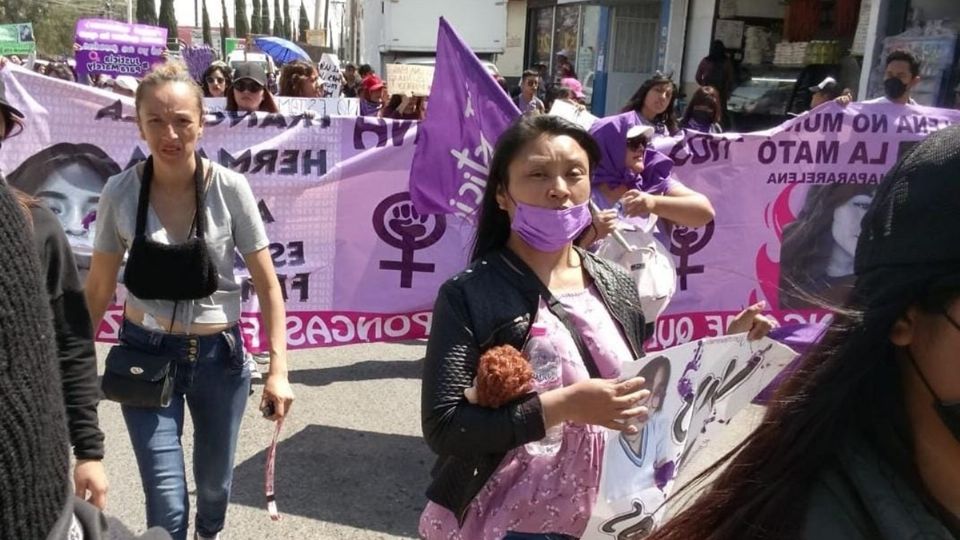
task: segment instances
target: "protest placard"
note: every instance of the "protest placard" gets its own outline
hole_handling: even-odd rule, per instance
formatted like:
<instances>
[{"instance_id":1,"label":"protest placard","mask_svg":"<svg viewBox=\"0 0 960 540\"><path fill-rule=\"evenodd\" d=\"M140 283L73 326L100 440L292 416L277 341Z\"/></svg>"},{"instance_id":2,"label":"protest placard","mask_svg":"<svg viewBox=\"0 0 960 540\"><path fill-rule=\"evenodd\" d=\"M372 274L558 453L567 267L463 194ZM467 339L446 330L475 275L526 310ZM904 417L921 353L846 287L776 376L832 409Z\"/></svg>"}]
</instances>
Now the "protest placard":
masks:
<instances>
[{"instance_id":1,"label":"protest placard","mask_svg":"<svg viewBox=\"0 0 960 540\"><path fill-rule=\"evenodd\" d=\"M142 78L155 64L162 62L162 54L166 46L167 28L136 24L128 24L112 20L94 19L81 19L77 21L75 41L77 47L75 52L76 70L79 77L95 74L104 74L113 76L126 75Z\"/></svg>"},{"instance_id":2,"label":"protest placard","mask_svg":"<svg viewBox=\"0 0 960 540\"><path fill-rule=\"evenodd\" d=\"M31 23L19 23L17 24L8 24L0 25L0 55L26 55L36 51L36 44Z\"/></svg>"},{"instance_id":3,"label":"protest placard","mask_svg":"<svg viewBox=\"0 0 960 540\"><path fill-rule=\"evenodd\" d=\"M624 365L621 371L621 378L643 377L651 396L647 402L650 409L649 417L636 434L607 430L599 492L588 526L582 537L586 540L641 538L654 528L667 509L664 504L671 492L675 478L696 452L739 411L753 400L797 355L793 350L768 338L750 342L744 334L702 340L678 346Z\"/></svg>"},{"instance_id":4,"label":"protest placard","mask_svg":"<svg viewBox=\"0 0 960 540\"><path fill-rule=\"evenodd\" d=\"M587 111L585 107L560 99L554 101L549 114L561 117L578 125L587 130L599 119Z\"/></svg>"},{"instance_id":5,"label":"protest placard","mask_svg":"<svg viewBox=\"0 0 960 540\"><path fill-rule=\"evenodd\" d=\"M387 74L387 87L390 94L398 94L408 96L429 96L435 70L433 66L428 66L404 64L388 64L386 68Z\"/></svg>"},{"instance_id":6,"label":"protest placard","mask_svg":"<svg viewBox=\"0 0 960 540\"><path fill-rule=\"evenodd\" d=\"M340 61L336 54L324 53L321 58L318 68L319 80L322 85L322 93L323 97L336 98L340 96L341 88L343 79L340 69Z\"/></svg>"},{"instance_id":7,"label":"protest placard","mask_svg":"<svg viewBox=\"0 0 960 540\"><path fill-rule=\"evenodd\" d=\"M359 116L359 99L355 98L303 98L284 96L272 96L282 114L291 115L298 115L310 110L318 116ZM224 111L226 107L226 98L204 98L204 106L207 113L215 113Z\"/></svg>"}]
</instances>

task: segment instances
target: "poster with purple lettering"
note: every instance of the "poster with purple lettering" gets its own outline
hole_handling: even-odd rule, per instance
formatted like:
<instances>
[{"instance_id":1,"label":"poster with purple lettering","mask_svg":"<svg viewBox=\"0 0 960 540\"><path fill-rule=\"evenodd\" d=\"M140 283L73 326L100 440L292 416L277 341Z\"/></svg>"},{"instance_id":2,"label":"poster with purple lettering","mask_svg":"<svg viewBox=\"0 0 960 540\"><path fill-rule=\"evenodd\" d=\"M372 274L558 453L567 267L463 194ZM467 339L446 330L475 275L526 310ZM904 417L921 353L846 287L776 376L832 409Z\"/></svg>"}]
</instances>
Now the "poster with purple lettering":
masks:
<instances>
[{"instance_id":1,"label":"poster with purple lettering","mask_svg":"<svg viewBox=\"0 0 960 540\"><path fill-rule=\"evenodd\" d=\"M827 313L818 306L842 303L853 282L853 259L862 219L878 184L901 155L933 131L960 121L960 111L916 106L853 103L844 108L831 102L770 130L755 133L713 135L688 132L682 137L657 139L655 146L674 160L676 177L689 187L708 196L717 211L715 221L699 229L676 227L666 231L664 240L676 260L677 293L657 325L655 336L647 345L652 351L704 337L721 335L729 320L742 308L765 299L772 315L782 324L821 322Z\"/></svg>"},{"instance_id":2,"label":"poster with purple lettering","mask_svg":"<svg viewBox=\"0 0 960 540\"><path fill-rule=\"evenodd\" d=\"M642 376L651 395L647 402L651 415L635 435L607 429L598 496L582 539L587 540L640 539L646 537L669 509L667 501L677 476L699 449L797 356L793 350L769 338L751 342L742 334L701 340L681 345L624 365L621 378Z\"/></svg>"},{"instance_id":3,"label":"poster with purple lettering","mask_svg":"<svg viewBox=\"0 0 960 540\"><path fill-rule=\"evenodd\" d=\"M430 312L439 284L464 267L471 229L456 216L425 216L414 211L407 186L417 123L360 117L288 116L261 113L233 116L219 112L207 115L200 149L205 156L245 175L256 195L271 243L269 247L286 301L288 345L292 348L320 347L370 341L404 340L424 337L430 328ZM10 65L0 73L6 85L8 100L27 115L23 133L3 146L0 165L11 185L34 195L53 208L63 224L81 266L88 266L97 223L95 217L99 194L108 177L144 158L149 151L135 126L133 100L106 91L42 76ZM237 257L236 274L244 300L242 327L250 347L258 351L266 336L257 316L259 311L242 258ZM116 338L124 296L122 288L97 337L105 341Z\"/></svg>"},{"instance_id":4,"label":"poster with purple lettering","mask_svg":"<svg viewBox=\"0 0 960 540\"><path fill-rule=\"evenodd\" d=\"M167 29L148 25L130 24L112 20L96 19L81 19L77 21L75 40L75 49L76 71L81 80L85 75L102 74L113 76L126 75L137 77L143 77L153 65L162 61L162 54L166 47Z\"/></svg>"}]
</instances>

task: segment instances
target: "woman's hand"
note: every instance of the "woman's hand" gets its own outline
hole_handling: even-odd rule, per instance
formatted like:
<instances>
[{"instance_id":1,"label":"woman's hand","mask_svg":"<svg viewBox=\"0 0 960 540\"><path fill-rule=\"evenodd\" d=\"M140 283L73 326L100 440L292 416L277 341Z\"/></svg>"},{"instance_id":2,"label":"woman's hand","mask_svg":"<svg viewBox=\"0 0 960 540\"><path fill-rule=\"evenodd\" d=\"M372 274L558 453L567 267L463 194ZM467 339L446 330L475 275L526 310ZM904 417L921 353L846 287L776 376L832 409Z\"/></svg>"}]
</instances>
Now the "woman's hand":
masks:
<instances>
[{"instance_id":1,"label":"woman's hand","mask_svg":"<svg viewBox=\"0 0 960 540\"><path fill-rule=\"evenodd\" d=\"M107 493L109 486L104 468L101 460L97 459L89 459L87 460L78 460L75 466L74 473L75 495L80 498L89 502L101 510L105 510L107 501Z\"/></svg>"},{"instance_id":2,"label":"woman's hand","mask_svg":"<svg viewBox=\"0 0 960 540\"><path fill-rule=\"evenodd\" d=\"M611 209L594 213L592 222L595 229L596 237L593 241L594 242L598 241L606 237L616 229L618 219L617 211Z\"/></svg>"},{"instance_id":3,"label":"woman's hand","mask_svg":"<svg viewBox=\"0 0 960 540\"><path fill-rule=\"evenodd\" d=\"M626 192L621 199L621 203L625 214L632 217L645 217L656 212L656 196L634 189L633 189Z\"/></svg>"},{"instance_id":4,"label":"woman's hand","mask_svg":"<svg viewBox=\"0 0 960 540\"><path fill-rule=\"evenodd\" d=\"M273 414L266 417L269 420L280 420L288 415L293 402L295 398L293 392L286 375L276 374L270 374L267 378L260 407L261 411L272 404Z\"/></svg>"},{"instance_id":5,"label":"woman's hand","mask_svg":"<svg viewBox=\"0 0 960 540\"><path fill-rule=\"evenodd\" d=\"M777 323L773 319L763 315L761 313L767 306L765 301L761 301L747 308L739 313L730 323L726 331L727 334L748 333L748 339L752 341L761 339L767 336L772 329L778 327Z\"/></svg>"},{"instance_id":6,"label":"woman's hand","mask_svg":"<svg viewBox=\"0 0 960 540\"><path fill-rule=\"evenodd\" d=\"M639 404L649 397L650 391L641 389L645 379L637 377L621 382L604 379L588 379L563 388L544 393L540 397L544 413L546 426L550 427L564 421L577 423L598 425L615 430L636 433L639 425L646 421L648 416L648 408ZM631 418L637 421L627 423Z\"/></svg>"}]
</instances>

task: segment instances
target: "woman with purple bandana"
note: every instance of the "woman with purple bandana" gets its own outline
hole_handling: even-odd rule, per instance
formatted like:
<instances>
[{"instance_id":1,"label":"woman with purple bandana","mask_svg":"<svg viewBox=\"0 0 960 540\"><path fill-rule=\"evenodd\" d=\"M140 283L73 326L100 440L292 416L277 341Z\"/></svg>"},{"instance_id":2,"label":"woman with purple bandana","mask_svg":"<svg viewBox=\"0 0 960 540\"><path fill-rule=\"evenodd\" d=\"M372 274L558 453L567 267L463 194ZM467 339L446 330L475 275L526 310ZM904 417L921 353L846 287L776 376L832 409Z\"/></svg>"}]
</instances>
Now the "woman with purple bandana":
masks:
<instances>
[{"instance_id":1,"label":"woman with purple bandana","mask_svg":"<svg viewBox=\"0 0 960 540\"><path fill-rule=\"evenodd\" d=\"M444 284L439 292L425 361L422 391L422 428L427 443L438 456L427 495L429 502L420 519L420 536L427 539L566 539L582 537L598 494L606 427L635 436L646 421L648 392L641 377L618 382L621 365L643 356L644 320L633 278L613 264L574 246L575 239L590 225L591 172L601 155L595 141L583 129L555 116L523 117L500 137L495 151L482 204L470 267ZM550 350L547 361L557 368L559 383L553 388L529 393L495 410L468 402L464 392L472 386L481 354L503 344L528 352ZM539 441L559 429L552 451L544 451Z\"/></svg>"},{"instance_id":2,"label":"woman with purple bandana","mask_svg":"<svg viewBox=\"0 0 960 540\"><path fill-rule=\"evenodd\" d=\"M714 219L714 210L709 200L703 195L686 187L671 175L673 163L670 158L648 146L654 132L652 127L638 123L630 117L633 112L601 119L592 126L590 132L599 145L602 156L591 179L594 186L593 201L601 210L593 219L593 227L577 242L582 246L589 246L610 234L616 225L618 218L635 218L646 219L653 215L666 219L677 225L689 227L701 227Z\"/></svg>"}]
</instances>

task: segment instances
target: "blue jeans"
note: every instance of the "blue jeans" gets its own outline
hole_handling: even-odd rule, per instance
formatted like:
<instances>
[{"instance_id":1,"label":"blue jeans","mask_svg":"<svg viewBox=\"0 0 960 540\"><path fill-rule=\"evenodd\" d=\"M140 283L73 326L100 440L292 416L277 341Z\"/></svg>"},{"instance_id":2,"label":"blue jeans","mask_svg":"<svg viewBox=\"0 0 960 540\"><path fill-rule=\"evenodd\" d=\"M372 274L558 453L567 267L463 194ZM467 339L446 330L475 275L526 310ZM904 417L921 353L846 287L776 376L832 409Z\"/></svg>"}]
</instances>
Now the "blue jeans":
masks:
<instances>
[{"instance_id":1,"label":"blue jeans","mask_svg":"<svg viewBox=\"0 0 960 540\"><path fill-rule=\"evenodd\" d=\"M243 347L239 326L211 336L183 336L151 331L124 320L119 340L134 348L177 357L174 390L172 403L167 408L149 409L123 406L122 411L136 457L146 498L147 527L163 527L176 540L185 540L188 532L189 505L182 442L185 404L189 407L194 427L193 469L197 495L196 529L202 536L213 536L223 529L230 494L236 445L250 386L250 373L245 369Z\"/></svg>"}]
</instances>

